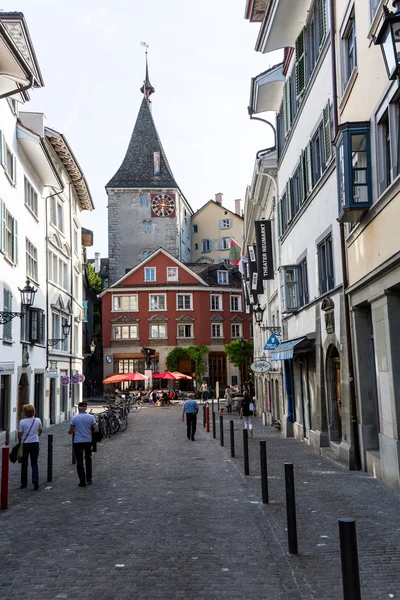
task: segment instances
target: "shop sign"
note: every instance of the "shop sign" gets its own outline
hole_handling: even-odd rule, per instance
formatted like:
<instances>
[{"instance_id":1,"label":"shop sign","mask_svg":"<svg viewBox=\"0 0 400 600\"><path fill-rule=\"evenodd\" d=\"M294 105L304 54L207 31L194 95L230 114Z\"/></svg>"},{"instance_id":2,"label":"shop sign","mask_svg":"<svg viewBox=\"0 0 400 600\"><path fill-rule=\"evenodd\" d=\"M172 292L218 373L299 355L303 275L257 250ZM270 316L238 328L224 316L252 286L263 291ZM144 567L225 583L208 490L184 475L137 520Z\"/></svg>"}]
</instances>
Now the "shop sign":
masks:
<instances>
[{"instance_id":1,"label":"shop sign","mask_svg":"<svg viewBox=\"0 0 400 600\"><path fill-rule=\"evenodd\" d=\"M253 372L258 373L262 373L267 372L271 369L271 365L268 361L264 360L259 360L254 362L253 362L250 367Z\"/></svg>"},{"instance_id":2,"label":"shop sign","mask_svg":"<svg viewBox=\"0 0 400 600\"><path fill-rule=\"evenodd\" d=\"M12 361L8 362L0 362L0 375L9 375L14 374L15 368L15 363Z\"/></svg>"}]
</instances>

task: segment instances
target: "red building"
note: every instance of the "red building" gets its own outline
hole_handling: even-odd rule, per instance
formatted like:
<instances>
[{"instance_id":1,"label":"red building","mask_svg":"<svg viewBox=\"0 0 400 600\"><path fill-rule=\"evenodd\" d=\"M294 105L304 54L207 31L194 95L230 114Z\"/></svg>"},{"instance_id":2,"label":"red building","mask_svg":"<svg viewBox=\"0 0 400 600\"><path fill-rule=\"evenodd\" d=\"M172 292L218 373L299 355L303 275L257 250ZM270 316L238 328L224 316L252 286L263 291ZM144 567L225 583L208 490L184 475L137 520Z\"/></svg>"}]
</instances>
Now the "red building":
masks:
<instances>
[{"instance_id":1,"label":"red building","mask_svg":"<svg viewBox=\"0 0 400 600\"><path fill-rule=\"evenodd\" d=\"M235 339L251 337L250 326L250 316L244 313L241 289L241 276L237 268L226 264L183 263L164 250L159 249L132 269L102 293L102 331L104 355L104 376L120 372L145 371L144 357L141 353L141 347L148 346L155 349L153 369L160 372L166 371L165 358L175 346L207 345L209 352L205 357L207 369L205 376L212 387L217 380L221 385L240 383L239 369L228 363L223 346ZM189 360L182 360L178 367L181 372L192 375L192 367Z\"/></svg>"}]
</instances>

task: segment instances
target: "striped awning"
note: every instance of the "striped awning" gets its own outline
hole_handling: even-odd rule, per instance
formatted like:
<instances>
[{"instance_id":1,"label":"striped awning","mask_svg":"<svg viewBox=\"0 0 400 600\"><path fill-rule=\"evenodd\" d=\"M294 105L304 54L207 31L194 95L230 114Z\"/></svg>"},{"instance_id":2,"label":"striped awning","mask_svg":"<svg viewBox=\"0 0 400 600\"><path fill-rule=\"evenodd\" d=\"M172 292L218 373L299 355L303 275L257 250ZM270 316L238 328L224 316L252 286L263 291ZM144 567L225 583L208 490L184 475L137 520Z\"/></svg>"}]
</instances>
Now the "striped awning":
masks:
<instances>
[{"instance_id":1,"label":"striped awning","mask_svg":"<svg viewBox=\"0 0 400 600\"><path fill-rule=\"evenodd\" d=\"M284 360L293 358L294 348L299 344L306 339L306 337L301 338L281 343L271 353L271 360Z\"/></svg>"}]
</instances>

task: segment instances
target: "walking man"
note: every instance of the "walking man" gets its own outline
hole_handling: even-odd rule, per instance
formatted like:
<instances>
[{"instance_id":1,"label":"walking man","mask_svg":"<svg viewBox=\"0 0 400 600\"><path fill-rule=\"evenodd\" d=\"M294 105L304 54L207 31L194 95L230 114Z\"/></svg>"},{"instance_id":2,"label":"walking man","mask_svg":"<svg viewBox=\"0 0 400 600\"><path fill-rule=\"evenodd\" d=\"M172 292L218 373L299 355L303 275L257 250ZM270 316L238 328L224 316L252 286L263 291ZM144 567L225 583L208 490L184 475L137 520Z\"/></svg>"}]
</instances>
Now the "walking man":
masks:
<instances>
[{"instance_id":1,"label":"walking man","mask_svg":"<svg viewBox=\"0 0 400 600\"><path fill-rule=\"evenodd\" d=\"M80 482L78 487L86 487L86 485L92 483L92 432L98 432L98 425L93 415L86 413L87 406L87 402L79 402L78 407L79 413L72 418L68 432L71 435L75 435L73 440L76 459L77 472ZM85 458L85 466L84 467L84 456ZM85 472L85 467L86 466L86 475Z\"/></svg>"},{"instance_id":2,"label":"walking man","mask_svg":"<svg viewBox=\"0 0 400 600\"><path fill-rule=\"evenodd\" d=\"M191 441L195 441L195 435L196 429L198 408L198 404L194 398L193 394L190 394L185 402L183 406L182 415L182 422L184 422L184 417L186 412L187 436Z\"/></svg>"}]
</instances>

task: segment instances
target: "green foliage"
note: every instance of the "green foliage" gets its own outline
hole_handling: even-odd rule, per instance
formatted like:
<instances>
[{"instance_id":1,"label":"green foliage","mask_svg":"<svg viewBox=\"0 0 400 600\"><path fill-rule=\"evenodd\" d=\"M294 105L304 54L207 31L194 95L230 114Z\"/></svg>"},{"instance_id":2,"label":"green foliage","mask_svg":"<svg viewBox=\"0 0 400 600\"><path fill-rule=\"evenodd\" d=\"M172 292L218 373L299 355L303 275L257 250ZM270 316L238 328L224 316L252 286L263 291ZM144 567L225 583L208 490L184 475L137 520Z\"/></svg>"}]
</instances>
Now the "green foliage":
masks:
<instances>
[{"instance_id":1,"label":"green foliage","mask_svg":"<svg viewBox=\"0 0 400 600\"><path fill-rule=\"evenodd\" d=\"M235 340L228 344L224 345L225 352L227 356L229 361L235 366L239 368L249 365L253 355L253 343L245 339Z\"/></svg>"},{"instance_id":2,"label":"green foliage","mask_svg":"<svg viewBox=\"0 0 400 600\"><path fill-rule=\"evenodd\" d=\"M103 286L102 281L100 277L95 271L93 266L92 263L87 263L88 271L88 276L89 282L90 284L97 293L101 293L103 290Z\"/></svg>"},{"instance_id":3,"label":"green foliage","mask_svg":"<svg viewBox=\"0 0 400 600\"><path fill-rule=\"evenodd\" d=\"M166 366L169 371L177 371L178 367L179 359L189 359L192 361L196 379L198 381L202 381L203 376L206 371L206 365L204 359L204 354L208 352L208 347L203 345L197 345L195 346L183 347L179 346L175 347L166 357Z\"/></svg>"}]
</instances>

